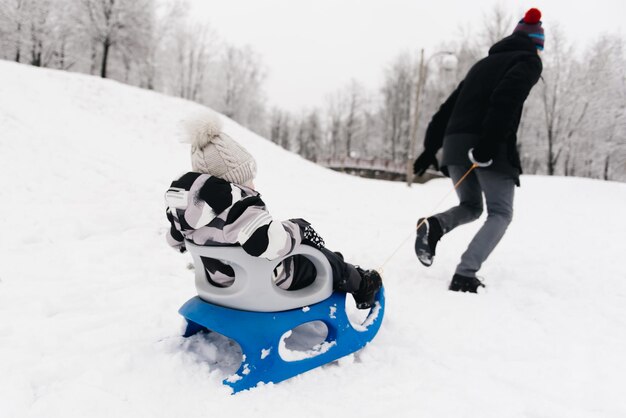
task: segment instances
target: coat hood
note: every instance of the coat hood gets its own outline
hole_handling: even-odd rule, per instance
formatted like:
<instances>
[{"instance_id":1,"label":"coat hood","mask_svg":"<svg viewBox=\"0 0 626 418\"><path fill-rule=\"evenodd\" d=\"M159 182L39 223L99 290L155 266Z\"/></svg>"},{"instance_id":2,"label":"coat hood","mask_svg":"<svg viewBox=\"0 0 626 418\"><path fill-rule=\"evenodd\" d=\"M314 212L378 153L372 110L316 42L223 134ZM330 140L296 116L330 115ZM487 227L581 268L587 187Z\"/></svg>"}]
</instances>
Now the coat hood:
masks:
<instances>
[{"instance_id":1,"label":"coat hood","mask_svg":"<svg viewBox=\"0 0 626 418\"><path fill-rule=\"evenodd\" d=\"M491 47L489 51L489 55L505 52L522 51L536 53L537 50L535 45L529 36L523 33L518 32L504 38L500 41L496 43Z\"/></svg>"}]
</instances>

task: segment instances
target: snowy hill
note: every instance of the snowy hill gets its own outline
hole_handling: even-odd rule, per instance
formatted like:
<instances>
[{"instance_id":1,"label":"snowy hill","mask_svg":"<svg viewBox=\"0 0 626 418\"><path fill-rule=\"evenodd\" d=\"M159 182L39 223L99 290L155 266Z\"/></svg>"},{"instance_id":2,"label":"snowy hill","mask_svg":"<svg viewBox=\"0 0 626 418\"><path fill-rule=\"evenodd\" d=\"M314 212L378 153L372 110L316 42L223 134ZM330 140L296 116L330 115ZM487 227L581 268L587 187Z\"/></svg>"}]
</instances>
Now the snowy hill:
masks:
<instances>
[{"instance_id":1,"label":"snowy hill","mask_svg":"<svg viewBox=\"0 0 626 418\"><path fill-rule=\"evenodd\" d=\"M277 385L266 385L233 397L220 382L226 372L214 361L222 355L217 344L206 338L186 341L179 337L182 320L176 309L195 293L188 255L179 255L166 246L163 194L173 177L189 168L188 146L176 142L180 120L198 110L200 105L87 76L39 69L0 61L0 232L0 417L314 417L329 416L352 417L625 417L626 338L626 270L624 262L626 223L626 185L573 178L524 177L517 193L514 220L506 236L482 271L489 290L480 296L448 292L446 288L457 261L478 224L460 227L441 242L435 264L429 270L418 264L408 240L384 270L388 310L379 336L359 354ZM227 120L227 131L258 157L259 175L256 184L276 218L303 217L311 221L330 248L342 251L348 260L372 269L380 266L409 235L418 217L429 213L451 187L448 180L437 180L408 189L404 184L360 179L324 170L289 153ZM451 195L441 209L456 201Z\"/></svg>"}]
</instances>

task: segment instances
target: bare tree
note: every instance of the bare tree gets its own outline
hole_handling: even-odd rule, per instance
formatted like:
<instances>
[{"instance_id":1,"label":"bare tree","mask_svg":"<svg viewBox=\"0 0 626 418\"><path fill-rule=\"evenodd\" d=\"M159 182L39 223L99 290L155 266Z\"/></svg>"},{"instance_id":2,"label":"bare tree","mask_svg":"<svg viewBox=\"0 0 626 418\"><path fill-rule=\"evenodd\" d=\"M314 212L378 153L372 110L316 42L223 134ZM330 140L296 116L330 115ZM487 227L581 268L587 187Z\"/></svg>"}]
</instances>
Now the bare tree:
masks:
<instances>
[{"instance_id":1,"label":"bare tree","mask_svg":"<svg viewBox=\"0 0 626 418\"><path fill-rule=\"evenodd\" d=\"M341 140L341 132L343 120L343 111L345 107L343 101L343 96L339 91L327 98L326 115L327 119L328 131L326 135L326 140L328 143L329 157L334 157L338 156Z\"/></svg>"},{"instance_id":2,"label":"bare tree","mask_svg":"<svg viewBox=\"0 0 626 418\"><path fill-rule=\"evenodd\" d=\"M269 139L273 142L280 145L281 132L283 128L282 123L284 112L278 108L274 107L270 113L269 122Z\"/></svg>"},{"instance_id":3,"label":"bare tree","mask_svg":"<svg viewBox=\"0 0 626 418\"><path fill-rule=\"evenodd\" d=\"M512 33L514 19L501 2L494 5L492 9L484 16L481 35L484 43L484 47L488 48L495 43Z\"/></svg>"},{"instance_id":4,"label":"bare tree","mask_svg":"<svg viewBox=\"0 0 626 418\"><path fill-rule=\"evenodd\" d=\"M547 170L549 175L554 175L556 166L563 150L567 147L567 142L581 126L587 112L589 104L587 99L576 86L576 81L572 76L577 64L572 58L573 54L572 47L568 45L562 32L558 28L554 28L551 37L551 54L544 59L544 69L543 82L540 86L541 92L541 100L543 105L546 135L547 139Z\"/></svg>"},{"instance_id":5,"label":"bare tree","mask_svg":"<svg viewBox=\"0 0 626 418\"><path fill-rule=\"evenodd\" d=\"M293 148L292 139L293 124L292 117L289 112L280 109L275 107L271 111L269 119L269 136L271 141L284 148L290 150Z\"/></svg>"},{"instance_id":6,"label":"bare tree","mask_svg":"<svg viewBox=\"0 0 626 418\"><path fill-rule=\"evenodd\" d=\"M345 87L331 95L327 99L327 105L325 113L327 121L328 131L325 136L330 149L330 155L335 156L346 156L350 157L355 155L362 154L368 138L366 137L368 126L366 122L365 114L367 103L367 95L364 86L355 80L351 80Z\"/></svg>"},{"instance_id":7,"label":"bare tree","mask_svg":"<svg viewBox=\"0 0 626 418\"><path fill-rule=\"evenodd\" d=\"M303 157L312 161L317 161L319 157L319 152L322 136L322 131L318 109L314 109L305 115L300 124L298 136L299 148L299 152Z\"/></svg>"},{"instance_id":8,"label":"bare tree","mask_svg":"<svg viewBox=\"0 0 626 418\"><path fill-rule=\"evenodd\" d=\"M28 23L27 0L0 0L0 28L2 28L3 36L0 40L2 47L4 56L17 62L21 62L22 56L22 48L24 40L24 34L27 28Z\"/></svg>"},{"instance_id":9,"label":"bare tree","mask_svg":"<svg viewBox=\"0 0 626 418\"><path fill-rule=\"evenodd\" d=\"M280 133L278 139L278 144L282 147L289 150L293 150L293 141L292 139L294 127L294 122L293 118L290 113L287 112L286 111L281 119L281 128Z\"/></svg>"},{"instance_id":10,"label":"bare tree","mask_svg":"<svg viewBox=\"0 0 626 418\"><path fill-rule=\"evenodd\" d=\"M205 26L196 25L192 30L183 30L176 34L176 40L178 55L177 65L179 68L178 95L183 98L196 101L202 100L202 89L211 64L211 59L212 52L210 46L210 38L209 29Z\"/></svg>"},{"instance_id":11,"label":"bare tree","mask_svg":"<svg viewBox=\"0 0 626 418\"><path fill-rule=\"evenodd\" d=\"M94 45L100 47L100 76L106 79L111 50L122 45L131 50L137 45L137 39L145 39L146 22L150 21L153 8L153 0L81 0L85 12L80 16L79 23L90 36Z\"/></svg>"},{"instance_id":12,"label":"bare tree","mask_svg":"<svg viewBox=\"0 0 626 418\"><path fill-rule=\"evenodd\" d=\"M584 65L585 71L580 71L581 76L576 83L578 87L583 89L583 94L588 104L587 116L572 139L577 146L578 154L575 158L579 159L583 156L591 160L589 167L592 177L610 179L613 173L612 166L623 173L626 166L626 95L626 57L624 51L624 38L614 35L604 35L591 45L584 55L585 61ZM621 171L618 162L622 162Z\"/></svg>"},{"instance_id":13,"label":"bare tree","mask_svg":"<svg viewBox=\"0 0 626 418\"><path fill-rule=\"evenodd\" d=\"M395 161L406 161L406 152L409 139L410 141L411 116L412 112L415 87L415 82L416 66L411 56L407 54L402 54L396 58L392 65L385 73L385 78L382 90L383 98L383 110L384 132L385 137L390 145L391 159Z\"/></svg>"},{"instance_id":14,"label":"bare tree","mask_svg":"<svg viewBox=\"0 0 626 418\"><path fill-rule=\"evenodd\" d=\"M67 48L71 39L78 35L73 31L65 14L72 8L68 0L27 0L25 6L28 12L28 40L26 44L30 53L30 64L34 66L47 67L54 67L64 69L72 66L68 63Z\"/></svg>"},{"instance_id":15,"label":"bare tree","mask_svg":"<svg viewBox=\"0 0 626 418\"><path fill-rule=\"evenodd\" d=\"M352 80L345 90L346 104L347 105L345 119L343 127L343 142L345 145L346 155L350 157L354 156L356 150L360 149L363 141L363 137L364 129L362 115L365 97L364 96L364 87L355 80Z\"/></svg>"},{"instance_id":16,"label":"bare tree","mask_svg":"<svg viewBox=\"0 0 626 418\"><path fill-rule=\"evenodd\" d=\"M70 0L0 0L0 46L3 56L19 62L27 62L31 65L64 69L72 67L76 59L69 57L70 53L69 49L77 35L71 24L74 6Z\"/></svg>"},{"instance_id":17,"label":"bare tree","mask_svg":"<svg viewBox=\"0 0 626 418\"><path fill-rule=\"evenodd\" d=\"M150 67L144 67L144 72L154 85L159 76L162 80L160 84L160 89L165 92L183 98L208 104L205 95L208 80L216 77L215 65L222 46L215 31L207 24L194 21L190 15L188 1L177 1L169 4L166 10L162 11L160 19L155 23L151 50L147 52L154 64Z\"/></svg>"},{"instance_id":18,"label":"bare tree","mask_svg":"<svg viewBox=\"0 0 626 418\"><path fill-rule=\"evenodd\" d=\"M72 0L54 0L54 7L51 8L51 16L49 21L50 27L46 35L48 38L49 52L44 53L43 66L66 70L75 69L79 71L88 68L80 65L88 61L89 55L85 54L84 45L90 43L86 38L85 34L74 24L82 9L81 5Z\"/></svg>"},{"instance_id":19,"label":"bare tree","mask_svg":"<svg viewBox=\"0 0 626 418\"><path fill-rule=\"evenodd\" d=\"M227 46L220 65L222 87L219 91L220 97L218 104L220 109L225 115L243 123L250 122L258 116L254 113L259 111L259 104L264 101L264 94L262 90L262 85L265 78L265 73L259 56L248 46L241 48L233 46Z\"/></svg>"}]
</instances>

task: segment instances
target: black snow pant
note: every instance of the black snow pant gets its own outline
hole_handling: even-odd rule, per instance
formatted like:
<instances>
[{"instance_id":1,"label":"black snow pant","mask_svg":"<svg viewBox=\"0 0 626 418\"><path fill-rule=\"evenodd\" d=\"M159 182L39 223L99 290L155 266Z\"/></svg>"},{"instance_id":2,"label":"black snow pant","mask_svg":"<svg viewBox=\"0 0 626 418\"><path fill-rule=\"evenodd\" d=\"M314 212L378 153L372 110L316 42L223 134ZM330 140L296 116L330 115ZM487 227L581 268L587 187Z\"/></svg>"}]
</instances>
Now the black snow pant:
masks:
<instances>
[{"instance_id":1,"label":"black snow pant","mask_svg":"<svg viewBox=\"0 0 626 418\"><path fill-rule=\"evenodd\" d=\"M353 265L345 262L341 253L331 251L323 247L320 250L328 260L333 274L333 289L349 293L353 293L357 291L360 285L361 280L361 276ZM312 262L302 255L293 255L294 269L294 276L291 284L288 290L296 290L301 289L313 283L317 273L315 268Z\"/></svg>"}]
</instances>

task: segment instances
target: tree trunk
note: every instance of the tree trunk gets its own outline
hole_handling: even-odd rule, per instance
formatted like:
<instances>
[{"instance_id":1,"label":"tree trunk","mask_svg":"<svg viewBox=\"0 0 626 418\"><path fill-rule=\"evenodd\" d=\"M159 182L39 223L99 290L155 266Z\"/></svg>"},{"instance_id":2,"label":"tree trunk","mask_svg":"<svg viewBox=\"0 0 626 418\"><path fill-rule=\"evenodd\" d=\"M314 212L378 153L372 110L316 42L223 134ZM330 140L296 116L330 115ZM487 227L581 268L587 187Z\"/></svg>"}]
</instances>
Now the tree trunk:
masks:
<instances>
[{"instance_id":1,"label":"tree trunk","mask_svg":"<svg viewBox=\"0 0 626 418\"><path fill-rule=\"evenodd\" d=\"M65 65L65 61L66 57L65 56L66 40L65 35L62 39L62 41L58 57L59 68L63 70L66 70Z\"/></svg>"},{"instance_id":2,"label":"tree trunk","mask_svg":"<svg viewBox=\"0 0 626 418\"><path fill-rule=\"evenodd\" d=\"M346 154L349 158L351 156L352 136L353 121L350 118L346 126Z\"/></svg>"},{"instance_id":3,"label":"tree trunk","mask_svg":"<svg viewBox=\"0 0 626 418\"><path fill-rule=\"evenodd\" d=\"M18 23L17 28L17 35L16 49L15 62L20 62L21 54L21 23Z\"/></svg>"},{"instance_id":4,"label":"tree trunk","mask_svg":"<svg viewBox=\"0 0 626 418\"><path fill-rule=\"evenodd\" d=\"M110 46L108 39L104 41L103 46L103 53L100 74L102 78L107 78L107 71L108 57Z\"/></svg>"},{"instance_id":5,"label":"tree trunk","mask_svg":"<svg viewBox=\"0 0 626 418\"><path fill-rule=\"evenodd\" d=\"M553 174L554 176L554 161L553 144L553 140L552 133L549 129L548 134L548 175L552 176Z\"/></svg>"}]
</instances>

